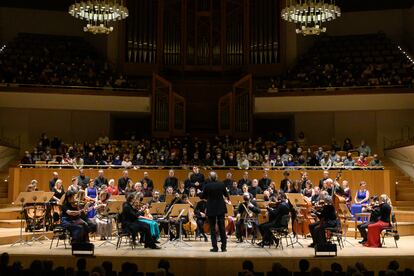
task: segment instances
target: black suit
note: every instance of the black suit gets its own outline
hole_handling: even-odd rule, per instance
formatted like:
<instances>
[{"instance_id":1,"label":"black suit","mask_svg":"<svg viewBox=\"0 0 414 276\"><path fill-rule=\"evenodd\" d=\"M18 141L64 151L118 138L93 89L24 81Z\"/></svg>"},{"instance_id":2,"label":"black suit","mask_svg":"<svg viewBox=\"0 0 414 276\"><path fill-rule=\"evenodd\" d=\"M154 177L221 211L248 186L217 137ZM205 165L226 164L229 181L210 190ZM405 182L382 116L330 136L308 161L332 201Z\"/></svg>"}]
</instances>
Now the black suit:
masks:
<instances>
[{"instance_id":1,"label":"black suit","mask_svg":"<svg viewBox=\"0 0 414 276\"><path fill-rule=\"evenodd\" d=\"M261 233L263 242L267 244L271 242L271 233L270 229L273 228L278 228L284 226L286 226L281 224L282 220L282 217L289 214L290 210L289 205L285 202L281 202L277 207L273 209L269 210L269 222L265 223L259 225L259 229Z\"/></svg>"},{"instance_id":2,"label":"black suit","mask_svg":"<svg viewBox=\"0 0 414 276\"><path fill-rule=\"evenodd\" d=\"M226 248L227 240L224 221L224 216L227 211L226 203L225 202L224 197L229 198L227 191L224 184L220 182L210 182L205 185L202 197L207 199L206 210L210 226L210 230L212 245L214 249L217 249L217 241L215 229L216 224L218 224L221 240L222 245L221 246L222 250Z\"/></svg>"}]
</instances>

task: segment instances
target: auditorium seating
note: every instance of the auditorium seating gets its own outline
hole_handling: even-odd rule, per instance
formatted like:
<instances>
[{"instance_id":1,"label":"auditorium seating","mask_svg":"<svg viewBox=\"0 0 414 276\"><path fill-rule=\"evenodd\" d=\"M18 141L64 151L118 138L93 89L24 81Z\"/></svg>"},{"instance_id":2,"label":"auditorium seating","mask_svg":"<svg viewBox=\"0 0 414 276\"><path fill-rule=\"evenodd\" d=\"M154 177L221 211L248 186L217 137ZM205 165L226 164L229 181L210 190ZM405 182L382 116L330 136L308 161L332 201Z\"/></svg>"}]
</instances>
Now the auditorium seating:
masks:
<instances>
[{"instance_id":1,"label":"auditorium seating","mask_svg":"<svg viewBox=\"0 0 414 276\"><path fill-rule=\"evenodd\" d=\"M266 90L273 85L280 89L342 87L389 86L397 86L412 87L413 83L413 64L405 55L402 50L398 45L381 32L377 34L354 35L340 36L321 36L307 52L301 56L295 66L290 70L281 75L274 77L271 81L257 80L256 85L256 90Z\"/></svg>"},{"instance_id":2,"label":"auditorium seating","mask_svg":"<svg viewBox=\"0 0 414 276\"><path fill-rule=\"evenodd\" d=\"M0 83L7 84L53 85L64 86L110 87L127 88L148 88L150 82L140 79L128 80L126 77L116 73L105 58L99 55L97 51L81 37L47 35L39 34L20 33L14 40L7 44L5 48L0 53Z\"/></svg>"}]
</instances>

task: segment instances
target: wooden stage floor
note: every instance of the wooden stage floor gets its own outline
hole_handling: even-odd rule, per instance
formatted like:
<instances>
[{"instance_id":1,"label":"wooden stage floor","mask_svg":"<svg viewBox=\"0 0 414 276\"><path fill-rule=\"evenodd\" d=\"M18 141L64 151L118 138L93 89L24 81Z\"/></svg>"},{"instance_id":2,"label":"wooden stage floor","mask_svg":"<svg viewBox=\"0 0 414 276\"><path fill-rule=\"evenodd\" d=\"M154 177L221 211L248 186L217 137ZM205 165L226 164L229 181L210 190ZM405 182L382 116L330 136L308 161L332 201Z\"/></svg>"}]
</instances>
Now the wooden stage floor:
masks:
<instances>
[{"instance_id":1,"label":"wooden stage floor","mask_svg":"<svg viewBox=\"0 0 414 276\"><path fill-rule=\"evenodd\" d=\"M398 243L399 248L395 248L394 241L390 238L386 239L386 246L382 248L366 248L357 243L356 239L348 238L344 249L338 251L338 257L314 257L314 249L306 247L310 243L310 239L299 239L304 247L297 245L292 248L261 248L247 244L237 245L233 237L228 245L228 252L224 253L220 252L214 253L209 252L210 244L203 241L186 241L190 246L180 246L176 247L170 244L164 245L161 250L152 250L138 247L133 250L127 244L116 250L114 246L109 244L99 247L102 241L95 241L95 256L87 258L89 268L102 263L102 261L109 260L113 262L115 270L120 270L122 263L126 261L137 263L140 271L148 272L155 271L158 261L163 258L169 260L171 264L171 271L177 275L236 275L241 269L242 262L247 259L252 260L255 266L255 270L260 272L269 271L274 262L280 262L290 270L297 271L299 259L306 258L310 260L311 267L317 266L324 270L329 269L331 262L339 262L345 267L361 260L369 270L378 272L385 269L389 261L398 260L402 269L409 267L414 268L414 236L401 237ZM0 253L7 252L11 255L11 261L19 260L25 268L35 259L54 260L55 267L59 265L75 265L77 259L71 255L71 250L62 246L49 248L50 241L43 241L43 244L36 243L31 246L17 246L4 245L0 246Z\"/></svg>"}]
</instances>

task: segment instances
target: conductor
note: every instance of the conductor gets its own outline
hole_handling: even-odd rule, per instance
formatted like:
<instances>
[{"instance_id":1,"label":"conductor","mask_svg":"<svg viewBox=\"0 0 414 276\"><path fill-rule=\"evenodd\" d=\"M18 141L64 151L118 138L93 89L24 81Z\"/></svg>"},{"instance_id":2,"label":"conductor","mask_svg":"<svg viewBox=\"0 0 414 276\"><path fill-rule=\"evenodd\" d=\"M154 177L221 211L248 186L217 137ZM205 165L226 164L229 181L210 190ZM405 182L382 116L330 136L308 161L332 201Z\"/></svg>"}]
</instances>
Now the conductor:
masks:
<instances>
[{"instance_id":1,"label":"conductor","mask_svg":"<svg viewBox=\"0 0 414 276\"><path fill-rule=\"evenodd\" d=\"M227 210L226 206L225 197L229 200L229 196L226 189L225 185L217 180L217 176L216 172L212 171L209 175L209 181L205 186L203 191L202 198L207 200L206 208L206 212L208 217L208 221L210 226L210 230L212 246L211 252L218 252L217 240L216 233L216 224L218 225L221 241L221 251L226 252L227 239L225 229L224 217Z\"/></svg>"}]
</instances>

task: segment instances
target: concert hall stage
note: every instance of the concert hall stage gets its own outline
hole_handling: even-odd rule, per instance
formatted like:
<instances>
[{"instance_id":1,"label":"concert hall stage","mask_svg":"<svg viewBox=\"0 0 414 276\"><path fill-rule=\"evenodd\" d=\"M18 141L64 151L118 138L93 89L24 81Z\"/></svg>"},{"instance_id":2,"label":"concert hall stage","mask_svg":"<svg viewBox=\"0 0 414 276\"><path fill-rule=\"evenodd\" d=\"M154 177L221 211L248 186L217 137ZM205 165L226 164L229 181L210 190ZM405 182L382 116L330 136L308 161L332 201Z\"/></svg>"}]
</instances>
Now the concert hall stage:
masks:
<instances>
[{"instance_id":1,"label":"concert hall stage","mask_svg":"<svg viewBox=\"0 0 414 276\"><path fill-rule=\"evenodd\" d=\"M280 262L290 270L298 271L298 261L302 258L308 258L312 267L317 266L323 270L329 269L332 262L339 262L345 267L361 260L370 271L378 272L385 269L389 261L398 260L401 269L408 267L414 268L414 236L401 237L398 243L399 248L395 248L394 241L390 238L386 239L386 246L382 248L366 248L358 244L355 239L349 237L343 250L338 249L338 257L314 257L314 249L306 247L310 243L310 239L299 239L304 248L297 245L293 248L261 248L246 244L236 244L233 236L228 246L228 252L224 253L220 252L214 253L209 252L210 244L203 241L186 241L190 246L175 247L170 244L159 250L152 250L138 247L133 250L127 244L116 250L114 246L109 244L99 247L102 241L95 241L95 256L87 258L88 267L91 268L96 265L100 265L103 261L108 260L113 261L114 269L119 271L123 262L129 261L138 264L139 271L150 272L155 271L158 261L163 257L171 262L171 271L177 275L236 275L241 269L242 262L247 259L253 260L256 272L268 272L274 262ZM44 241L44 244L36 243L31 246L16 246L4 245L0 246L0 252L8 252L11 256L11 261L19 260L25 268L35 259L53 260L55 267L61 265L76 265L76 258L70 255L72 251L61 246L49 249L50 241Z\"/></svg>"}]
</instances>

